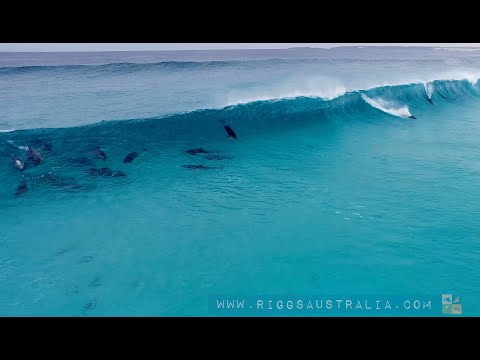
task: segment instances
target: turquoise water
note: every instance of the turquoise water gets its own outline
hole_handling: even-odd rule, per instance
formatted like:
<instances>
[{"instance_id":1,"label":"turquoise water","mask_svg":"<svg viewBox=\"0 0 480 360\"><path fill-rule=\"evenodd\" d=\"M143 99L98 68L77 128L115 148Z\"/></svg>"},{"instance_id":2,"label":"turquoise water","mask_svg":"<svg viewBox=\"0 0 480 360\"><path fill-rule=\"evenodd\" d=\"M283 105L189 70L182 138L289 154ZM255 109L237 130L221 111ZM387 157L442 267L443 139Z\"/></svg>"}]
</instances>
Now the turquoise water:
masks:
<instances>
[{"instance_id":1,"label":"turquoise water","mask_svg":"<svg viewBox=\"0 0 480 360\"><path fill-rule=\"evenodd\" d=\"M480 155L480 85L474 77L477 56L430 50L394 51L377 60L378 50L348 49L335 56L323 52L294 55L275 52L230 55L210 53L184 60L175 52L174 64L154 53L138 64L92 65L81 66L64 54L41 59L49 67L27 67L11 54L0 71L1 128L15 131L0 133L0 179L0 316L194 316L216 315L208 310L208 298L217 294L241 296L322 294L423 296L453 293L461 297L464 315L480 316L479 241ZM26 152L13 145L41 148L48 141L53 149L41 151L45 161L22 172L29 188L23 196L14 196L22 175L10 162L11 153L25 160ZM91 177L85 170L104 167L127 174L121 177ZM217 160L184 152L198 146L224 158ZM95 159L91 152L99 145L107 155L107 161ZM239 141L227 137L222 122L232 125ZM121 162L133 150L140 154L131 164ZM213 169L185 169L185 164L203 164ZM409 68L407 82L399 80ZM55 62L57 58L76 66ZM50 172L56 177L40 177Z\"/></svg>"}]
</instances>

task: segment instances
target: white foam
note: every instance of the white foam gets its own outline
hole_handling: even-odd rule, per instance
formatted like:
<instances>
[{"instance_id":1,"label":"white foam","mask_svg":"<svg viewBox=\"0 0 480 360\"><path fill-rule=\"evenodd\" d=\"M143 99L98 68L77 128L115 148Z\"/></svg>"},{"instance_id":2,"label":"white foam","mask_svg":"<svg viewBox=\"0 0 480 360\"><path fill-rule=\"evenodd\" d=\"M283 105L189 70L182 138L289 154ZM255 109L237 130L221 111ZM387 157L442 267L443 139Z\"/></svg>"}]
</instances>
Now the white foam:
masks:
<instances>
[{"instance_id":1,"label":"white foam","mask_svg":"<svg viewBox=\"0 0 480 360\"><path fill-rule=\"evenodd\" d=\"M228 106L258 101L290 99L300 97L320 98L326 100L331 100L343 95L347 92L347 88L340 80L327 76L312 74L307 74L297 75L276 81L268 85L260 85L247 89L235 89L227 94L227 99L218 99L223 106Z\"/></svg>"},{"instance_id":2,"label":"white foam","mask_svg":"<svg viewBox=\"0 0 480 360\"><path fill-rule=\"evenodd\" d=\"M426 93L428 98L429 99L431 100L433 94L434 88L434 86L432 82L424 82L423 84L425 88Z\"/></svg>"},{"instance_id":3,"label":"white foam","mask_svg":"<svg viewBox=\"0 0 480 360\"><path fill-rule=\"evenodd\" d=\"M465 69L456 69L458 70L453 70L440 74L440 76L436 79L429 79L429 82L433 82L435 80L444 80L449 81L447 80L456 81L466 80L469 82L473 85L477 85L476 84L480 78L480 74L478 71L474 71Z\"/></svg>"},{"instance_id":4,"label":"white foam","mask_svg":"<svg viewBox=\"0 0 480 360\"><path fill-rule=\"evenodd\" d=\"M365 94L361 94L362 99L371 106L391 115L399 117L406 118L412 116L407 106L403 106L399 108L391 107L389 102L381 98L376 98L375 100L370 98Z\"/></svg>"},{"instance_id":5,"label":"white foam","mask_svg":"<svg viewBox=\"0 0 480 360\"><path fill-rule=\"evenodd\" d=\"M7 140L7 142L19 149L21 150L28 151L29 149L29 147L23 146L21 146L14 144L12 140Z\"/></svg>"},{"instance_id":6,"label":"white foam","mask_svg":"<svg viewBox=\"0 0 480 360\"><path fill-rule=\"evenodd\" d=\"M0 133L6 133L15 131L15 129L0 129Z\"/></svg>"},{"instance_id":7,"label":"white foam","mask_svg":"<svg viewBox=\"0 0 480 360\"><path fill-rule=\"evenodd\" d=\"M248 103L258 101L271 101L287 99L292 99L300 97L320 98L326 100L332 100L343 95L347 92L346 88L342 86L335 86L337 87L327 88L323 90L312 91L298 90L294 90L289 92L275 91L271 94L264 94L260 93L255 95L247 96L234 97L229 99L225 105L225 106L229 106Z\"/></svg>"}]
</instances>

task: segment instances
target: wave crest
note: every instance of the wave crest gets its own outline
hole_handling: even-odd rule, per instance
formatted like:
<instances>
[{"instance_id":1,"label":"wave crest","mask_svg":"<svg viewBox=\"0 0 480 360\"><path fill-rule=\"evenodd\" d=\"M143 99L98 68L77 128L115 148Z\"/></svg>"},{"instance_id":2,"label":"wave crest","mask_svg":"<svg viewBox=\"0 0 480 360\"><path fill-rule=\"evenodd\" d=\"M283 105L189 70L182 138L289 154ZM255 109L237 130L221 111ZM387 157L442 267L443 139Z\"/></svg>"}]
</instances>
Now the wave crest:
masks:
<instances>
[{"instance_id":1,"label":"wave crest","mask_svg":"<svg viewBox=\"0 0 480 360\"><path fill-rule=\"evenodd\" d=\"M204 109L150 118L103 121L99 123L72 128L56 129L43 129L47 131L63 131L88 133L88 138L99 131L105 136L119 132L119 137L124 136L124 131L128 133L135 132L143 133L143 127L147 137L155 136L158 140L172 141L172 136L179 141L201 137L225 136L223 126L219 126L219 122L226 121L241 129L242 133L260 133L277 127L294 126L300 123L319 121L327 117L342 119L361 116L366 119L378 116L378 110L389 116L407 118L424 106L427 110L432 106L424 83L401 85L380 87L368 90L350 91L331 99L314 96L295 96L278 99L265 98L241 103L237 103L219 108ZM430 94L435 105L443 103L447 104L469 98L480 99L480 87L466 80L456 81L436 80L431 83L435 91ZM14 140L21 131L15 131L0 135Z\"/></svg>"}]
</instances>

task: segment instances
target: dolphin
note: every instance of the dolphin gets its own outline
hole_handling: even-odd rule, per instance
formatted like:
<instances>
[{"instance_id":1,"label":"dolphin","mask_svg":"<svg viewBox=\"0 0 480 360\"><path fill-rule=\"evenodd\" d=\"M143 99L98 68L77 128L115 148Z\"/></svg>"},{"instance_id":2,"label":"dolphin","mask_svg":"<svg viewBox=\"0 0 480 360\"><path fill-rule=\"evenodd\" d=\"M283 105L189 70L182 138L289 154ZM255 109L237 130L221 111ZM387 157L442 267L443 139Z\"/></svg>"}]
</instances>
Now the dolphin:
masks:
<instances>
[{"instance_id":1,"label":"dolphin","mask_svg":"<svg viewBox=\"0 0 480 360\"><path fill-rule=\"evenodd\" d=\"M28 155L28 160L32 161L36 167L37 166L40 165L43 161L44 159L42 155L36 150L31 148L30 147L27 151Z\"/></svg>"},{"instance_id":2,"label":"dolphin","mask_svg":"<svg viewBox=\"0 0 480 360\"><path fill-rule=\"evenodd\" d=\"M96 297L91 301L90 301L83 306L83 308L82 312L83 316L87 316L87 311L90 311L96 308L97 303L97 299Z\"/></svg>"},{"instance_id":3,"label":"dolphin","mask_svg":"<svg viewBox=\"0 0 480 360\"><path fill-rule=\"evenodd\" d=\"M93 153L96 157L104 161L108 158L107 157L104 151L99 148L101 147L97 146Z\"/></svg>"},{"instance_id":4,"label":"dolphin","mask_svg":"<svg viewBox=\"0 0 480 360\"><path fill-rule=\"evenodd\" d=\"M21 171L23 171L25 168L25 164L21 160L17 158L12 154L12 162L15 167L16 168Z\"/></svg>"},{"instance_id":5,"label":"dolphin","mask_svg":"<svg viewBox=\"0 0 480 360\"><path fill-rule=\"evenodd\" d=\"M201 153L205 154L209 152L202 148L192 148L194 149L190 149L185 152L191 155L196 155Z\"/></svg>"},{"instance_id":6,"label":"dolphin","mask_svg":"<svg viewBox=\"0 0 480 360\"><path fill-rule=\"evenodd\" d=\"M431 98L427 98L427 101L433 105L433 102Z\"/></svg>"},{"instance_id":7,"label":"dolphin","mask_svg":"<svg viewBox=\"0 0 480 360\"><path fill-rule=\"evenodd\" d=\"M23 179L17 187L15 194L17 196L24 195L28 190L27 184L26 180Z\"/></svg>"},{"instance_id":8,"label":"dolphin","mask_svg":"<svg viewBox=\"0 0 480 360\"><path fill-rule=\"evenodd\" d=\"M418 119L414 116L412 115L408 117L411 119Z\"/></svg>"},{"instance_id":9,"label":"dolphin","mask_svg":"<svg viewBox=\"0 0 480 360\"><path fill-rule=\"evenodd\" d=\"M130 153L124 158L123 163L130 163L139 155L136 151ZM143 151L148 151L147 149L143 149Z\"/></svg>"},{"instance_id":10,"label":"dolphin","mask_svg":"<svg viewBox=\"0 0 480 360\"><path fill-rule=\"evenodd\" d=\"M130 153L124 158L123 163L131 163L138 155L138 153L136 152L132 152Z\"/></svg>"},{"instance_id":11,"label":"dolphin","mask_svg":"<svg viewBox=\"0 0 480 360\"><path fill-rule=\"evenodd\" d=\"M42 145L42 149L47 151L51 151L53 148L53 146L51 142L46 142Z\"/></svg>"},{"instance_id":12,"label":"dolphin","mask_svg":"<svg viewBox=\"0 0 480 360\"><path fill-rule=\"evenodd\" d=\"M229 125L224 125L224 127L228 134L227 137L231 137L237 140L237 137L235 133Z\"/></svg>"}]
</instances>

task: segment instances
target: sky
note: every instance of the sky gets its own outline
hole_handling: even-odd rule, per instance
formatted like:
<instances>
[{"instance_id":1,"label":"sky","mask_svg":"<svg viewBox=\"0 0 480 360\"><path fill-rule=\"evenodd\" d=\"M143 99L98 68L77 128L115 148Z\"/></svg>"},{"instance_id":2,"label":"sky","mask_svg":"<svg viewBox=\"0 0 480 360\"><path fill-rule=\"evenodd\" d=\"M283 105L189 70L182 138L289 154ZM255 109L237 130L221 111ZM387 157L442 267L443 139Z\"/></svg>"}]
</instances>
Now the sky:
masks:
<instances>
[{"instance_id":1,"label":"sky","mask_svg":"<svg viewBox=\"0 0 480 360\"><path fill-rule=\"evenodd\" d=\"M0 43L0 52L24 52L87 51L133 51L156 50L209 50L232 49L281 49L293 47L307 47L330 48L340 46L418 46L445 47L480 47L480 43Z\"/></svg>"}]
</instances>

